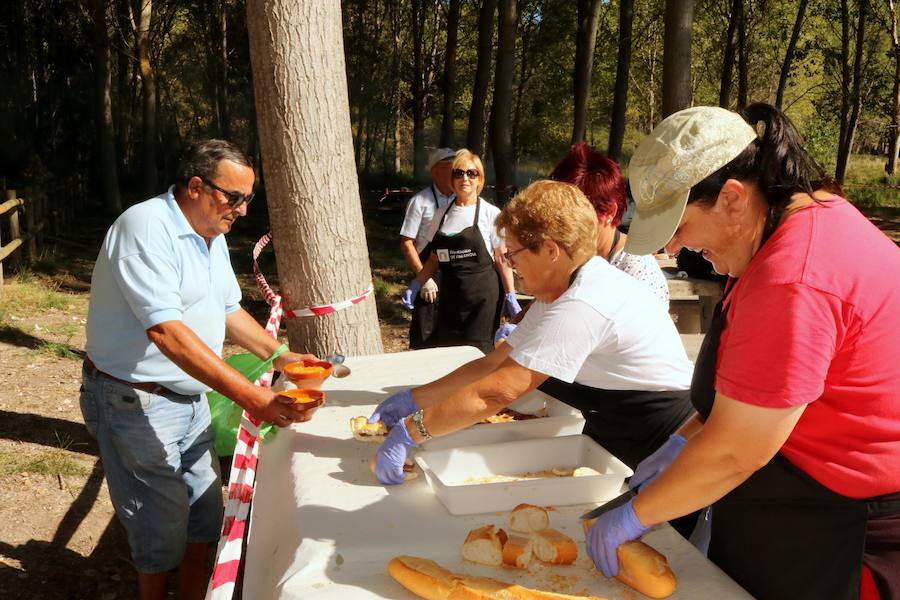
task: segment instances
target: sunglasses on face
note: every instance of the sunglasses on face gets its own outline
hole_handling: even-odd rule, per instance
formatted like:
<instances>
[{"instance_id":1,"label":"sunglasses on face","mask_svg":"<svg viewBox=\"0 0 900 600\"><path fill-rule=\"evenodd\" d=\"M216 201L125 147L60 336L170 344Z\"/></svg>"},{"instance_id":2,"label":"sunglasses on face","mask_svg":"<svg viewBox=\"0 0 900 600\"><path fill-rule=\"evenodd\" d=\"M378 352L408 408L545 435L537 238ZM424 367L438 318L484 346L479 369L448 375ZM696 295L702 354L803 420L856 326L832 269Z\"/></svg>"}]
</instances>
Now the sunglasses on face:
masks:
<instances>
[{"instance_id":1,"label":"sunglasses on face","mask_svg":"<svg viewBox=\"0 0 900 600\"><path fill-rule=\"evenodd\" d=\"M249 205L255 196L252 192L246 195L239 192L225 190L206 178L198 175L198 176L205 185L220 192L226 197L228 207L233 210L236 209L245 204Z\"/></svg>"},{"instance_id":2,"label":"sunglasses on face","mask_svg":"<svg viewBox=\"0 0 900 600\"><path fill-rule=\"evenodd\" d=\"M469 169L465 170L461 169L452 169L452 175L453 179L462 179L463 177L467 177L470 179L477 179L481 176L477 169Z\"/></svg>"}]
</instances>

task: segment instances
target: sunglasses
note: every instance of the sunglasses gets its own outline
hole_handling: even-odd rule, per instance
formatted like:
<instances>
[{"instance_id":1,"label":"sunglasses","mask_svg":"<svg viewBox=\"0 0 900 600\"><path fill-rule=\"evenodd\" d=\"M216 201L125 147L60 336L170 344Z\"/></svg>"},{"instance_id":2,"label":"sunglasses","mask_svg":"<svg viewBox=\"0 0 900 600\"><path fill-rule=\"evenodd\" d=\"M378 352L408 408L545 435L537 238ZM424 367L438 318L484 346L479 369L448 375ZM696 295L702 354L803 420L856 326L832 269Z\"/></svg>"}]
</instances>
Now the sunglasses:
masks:
<instances>
[{"instance_id":1,"label":"sunglasses","mask_svg":"<svg viewBox=\"0 0 900 600\"><path fill-rule=\"evenodd\" d=\"M477 179L481 176L477 169L470 169L466 170L460 169L452 169L452 175L453 179L462 179L463 177L467 177L470 179Z\"/></svg>"},{"instance_id":2,"label":"sunglasses","mask_svg":"<svg viewBox=\"0 0 900 600\"><path fill-rule=\"evenodd\" d=\"M256 193L245 194L238 192L225 190L206 178L198 175L201 180L205 184L211 188L220 192L226 197L228 207L233 210L236 209L245 204L249 205Z\"/></svg>"},{"instance_id":3,"label":"sunglasses","mask_svg":"<svg viewBox=\"0 0 900 600\"><path fill-rule=\"evenodd\" d=\"M512 251L508 251L503 254L504 259L510 267L515 268L515 262L514 257L518 254L526 250L530 250L536 247L536 244L531 244Z\"/></svg>"}]
</instances>

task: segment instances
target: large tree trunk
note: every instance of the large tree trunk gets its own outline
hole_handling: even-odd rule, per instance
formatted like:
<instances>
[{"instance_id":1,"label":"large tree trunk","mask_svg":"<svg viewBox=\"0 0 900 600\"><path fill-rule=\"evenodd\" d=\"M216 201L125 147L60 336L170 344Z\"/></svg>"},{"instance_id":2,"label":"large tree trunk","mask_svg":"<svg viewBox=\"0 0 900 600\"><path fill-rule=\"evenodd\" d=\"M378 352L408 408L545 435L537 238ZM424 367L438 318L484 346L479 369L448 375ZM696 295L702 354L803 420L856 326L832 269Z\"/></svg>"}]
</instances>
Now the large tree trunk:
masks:
<instances>
[{"instance_id":1,"label":"large tree trunk","mask_svg":"<svg viewBox=\"0 0 900 600\"><path fill-rule=\"evenodd\" d=\"M440 143L440 147L452 147L454 143L453 137L455 117L456 85L456 67L457 39L460 10L460 0L450 0L447 22L447 36L443 77L443 86L442 125Z\"/></svg>"},{"instance_id":2,"label":"large tree trunk","mask_svg":"<svg viewBox=\"0 0 900 600\"><path fill-rule=\"evenodd\" d=\"M577 30L575 60L573 76L574 106L574 118L571 142L573 144L584 140L586 135L587 117L594 54L601 4L601 0L578 0L577 11Z\"/></svg>"},{"instance_id":3,"label":"large tree trunk","mask_svg":"<svg viewBox=\"0 0 900 600\"><path fill-rule=\"evenodd\" d=\"M315 0L248 0L247 21L262 155L266 170L266 188L280 282L288 309L333 303L355 297L372 283L353 154L343 46L340 4ZM286 322L291 347L323 356L335 350L347 355L379 353L383 351L373 295L362 303L326 316L294 318Z\"/></svg>"},{"instance_id":4,"label":"large tree trunk","mask_svg":"<svg viewBox=\"0 0 900 600\"><path fill-rule=\"evenodd\" d=\"M477 63L469 115L466 144L471 151L480 155L484 153L484 142L485 108L491 72L494 16L497 6L497 0L482 0L478 24Z\"/></svg>"},{"instance_id":5,"label":"large tree trunk","mask_svg":"<svg viewBox=\"0 0 900 600\"><path fill-rule=\"evenodd\" d=\"M868 0L859 0L858 7L858 19L855 54L853 68L853 79L850 100L850 114L847 120L846 131L843 137L841 145L838 150L835 179L839 183L843 184L852 148L861 106L862 65L863 59L863 47L865 36L865 26Z\"/></svg>"},{"instance_id":6,"label":"large tree trunk","mask_svg":"<svg viewBox=\"0 0 900 600\"><path fill-rule=\"evenodd\" d=\"M617 162L621 162L625 128L625 119L627 107L627 99L632 46L632 29L634 9L634 0L620 0L619 11L619 26L618 43L617 66L608 149L608 154L611 159Z\"/></svg>"},{"instance_id":7,"label":"large tree trunk","mask_svg":"<svg viewBox=\"0 0 900 600\"><path fill-rule=\"evenodd\" d=\"M885 169L888 174L892 175L896 174L896 166L900 149L900 34L898 34L898 12L893 0L887 0L890 13L890 19L892 47L895 61L895 70L892 97L891 123L889 133L888 155Z\"/></svg>"},{"instance_id":8,"label":"large tree trunk","mask_svg":"<svg viewBox=\"0 0 900 600\"><path fill-rule=\"evenodd\" d=\"M142 139L141 166L143 190L146 195L154 195L158 193L157 184L156 146L157 132L157 94L154 69L151 62L150 45L150 29L153 16L153 5L152 0L136 0L139 9L137 13L138 19L136 23L136 37L140 72L142 84Z\"/></svg>"},{"instance_id":9,"label":"large tree trunk","mask_svg":"<svg viewBox=\"0 0 900 600\"><path fill-rule=\"evenodd\" d=\"M413 175L415 180L423 180L425 176L426 159L424 130L425 110L425 103L423 45L425 16L421 0L412 0L410 5L411 9L411 14L413 46L413 64L411 88L412 92L413 134Z\"/></svg>"},{"instance_id":10,"label":"large tree trunk","mask_svg":"<svg viewBox=\"0 0 900 600\"><path fill-rule=\"evenodd\" d=\"M807 4L807 0L800 0L799 2L797 14L789 43L781 69L776 97L775 105L778 109L782 109L786 87L790 72L792 62L797 46Z\"/></svg>"},{"instance_id":11,"label":"large tree trunk","mask_svg":"<svg viewBox=\"0 0 900 600\"><path fill-rule=\"evenodd\" d=\"M491 147L495 170L498 202L502 205L511 194L516 178L516 168L511 127L512 89L515 61L515 48L518 13L516 0L500 0L498 14L498 43L493 101L492 102L490 127Z\"/></svg>"},{"instance_id":12,"label":"large tree trunk","mask_svg":"<svg viewBox=\"0 0 900 600\"><path fill-rule=\"evenodd\" d=\"M665 15L664 54L663 58L662 107L663 117L691 106L692 99L691 76L691 33L694 5L694 0L666 0Z\"/></svg>"},{"instance_id":13,"label":"large tree trunk","mask_svg":"<svg viewBox=\"0 0 900 600\"><path fill-rule=\"evenodd\" d=\"M738 24L743 18L743 0L733 0L729 20L726 36L726 43L723 58L723 63L720 83L719 102L719 106L725 108L730 108L730 100L734 68L735 48L734 39Z\"/></svg>"},{"instance_id":14,"label":"large tree trunk","mask_svg":"<svg viewBox=\"0 0 900 600\"><path fill-rule=\"evenodd\" d=\"M118 215L122 209L118 178L117 161L112 106L112 87L110 63L110 46L106 15L106 3L101 0L91 0L90 5L92 28L94 74L95 78L96 128L97 142L99 149L99 170L101 182L102 199L104 212L113 215Z\"/></svg>"}]
</instances>

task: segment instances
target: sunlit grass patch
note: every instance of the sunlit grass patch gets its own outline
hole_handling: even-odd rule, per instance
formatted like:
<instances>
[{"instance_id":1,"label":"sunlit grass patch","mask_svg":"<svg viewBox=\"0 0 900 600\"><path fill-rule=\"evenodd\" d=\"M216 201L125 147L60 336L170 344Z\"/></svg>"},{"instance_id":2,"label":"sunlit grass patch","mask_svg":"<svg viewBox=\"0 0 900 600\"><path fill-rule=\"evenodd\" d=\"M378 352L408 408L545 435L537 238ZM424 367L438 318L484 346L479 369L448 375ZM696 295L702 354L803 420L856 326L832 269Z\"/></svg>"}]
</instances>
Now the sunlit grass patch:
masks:
<instances>
[{"instance_id":1,"label":"sunlit grass patch","mask_svg":"<svg viewBox=\"0 0 900 600\"><path fill-rule=\"evenodd\" d=\"M34 352L38 354L50 355L65 359L80 360L82 357L73 347L67 344L47 341L43 341L35 348Z\"/></svg>"},{"instance_id":2,"label":"sunlit grass patch","mask_svg":"<svg viewBox=\"0 0 900 600\"><path fill-rule=\"evenodd\" d=\"M85 477L90 473L90 469L62 449L47 449L34 452L27 452L0 450L0 479L19 474L27 474L48 476Z\"/></svg>"}]
</instances>

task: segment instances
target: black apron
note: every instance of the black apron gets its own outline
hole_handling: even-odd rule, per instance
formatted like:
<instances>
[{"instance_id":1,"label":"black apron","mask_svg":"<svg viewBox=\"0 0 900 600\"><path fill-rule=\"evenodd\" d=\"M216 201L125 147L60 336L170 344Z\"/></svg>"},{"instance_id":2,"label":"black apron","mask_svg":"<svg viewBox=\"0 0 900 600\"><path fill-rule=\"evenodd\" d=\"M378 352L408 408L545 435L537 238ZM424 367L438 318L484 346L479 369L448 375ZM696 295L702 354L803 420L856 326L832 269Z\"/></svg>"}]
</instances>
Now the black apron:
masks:
<instances>
[{"instance_id":1,"label":"black apron","mask_svg":"<svg viewBox=\"0 0 900 600\"><path fill-rule=\"evenodd\" d=\"M900 494L865 500L845 497L830 490L793 465L780 452L765 466L713 505L709 558L750 593L761 600L780 599L859 599L861 570L864 560L871 570L882 599L900 598L900 550L897 543L900 526ZM726 325L726 301L734 281L729 281L723 298L718 304L696 361L690 399L703 420L709 416L714 403L716 362L722 332ZM875 547L885 543L891 548Z\"/></svg>"},{"instance_id":2,"label":"black apron","mask_svg":"<svg viewBox=\"0 0 900 600\"><path fill-rule=\"evenodd\" d=\"M477 347L486 354L493 350L493 334L499 326L503 299L500 277L494 266L494 259L486 248L484 239L478 227L481 199L477 199L473 225L454 235L443 234L440 230L451 207L445 211L431 245L437 257L441 275L441 300L439 304L435 340L437 346L454 346L469 345Z\"/></svg>"},{"instance_id":3,"label":"black apron","mask_svg":"<svg viewBox=\"0 0 900 600\"><path fill-rule=\"evenodd\" d=\"M413 350L431 348L437 345L434 339L438 312L437 308L441 298L441 276L440 271L436 271L431 277L438 286L438 299L432 303L425 301L420 294L415 297L409 333L409 348ZM431 240L418 254L420 262L425 265L432 251ZM437 198L437 191L433 183L431 189L435 205L435 217L440 209Z\"/></svg>"}]
</instances>

